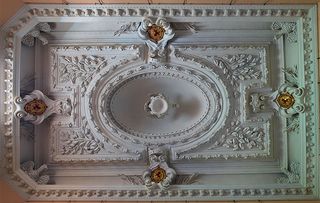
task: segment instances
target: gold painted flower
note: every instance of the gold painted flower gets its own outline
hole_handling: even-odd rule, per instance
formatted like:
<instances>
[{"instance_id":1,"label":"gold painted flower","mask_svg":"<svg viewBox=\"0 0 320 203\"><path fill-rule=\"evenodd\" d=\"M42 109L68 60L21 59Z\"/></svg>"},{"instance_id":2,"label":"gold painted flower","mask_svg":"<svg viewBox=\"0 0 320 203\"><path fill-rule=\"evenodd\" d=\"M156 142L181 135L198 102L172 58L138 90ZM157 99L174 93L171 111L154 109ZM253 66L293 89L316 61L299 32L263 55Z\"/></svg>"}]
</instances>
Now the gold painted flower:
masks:
<instances>
[{"instance_id":1,"label":"gold painted flower","mask_svg":"<svg viewBox=\"0 0 320 203\"><path fill-rule=\"evenodd\" d=\"M46 110L47 108L47 106L44 101L37 99L35 99L29 102L24 106L24 110L28 113L33 115L36 116L42 115Z\"/></svg>"},{"instance_id":2,"label":"gold painted flower","mask_svg":"<svg viewBox=\"0 0 320 203\"><path fill-rule=\"evenodd\" d=\"M158 42L163 38L165 31L166 30L162 27L155 24L154 24L150 26L149 27L147 31L150 39L151 39L156 42Z\"/></svg>"}]
</instances>

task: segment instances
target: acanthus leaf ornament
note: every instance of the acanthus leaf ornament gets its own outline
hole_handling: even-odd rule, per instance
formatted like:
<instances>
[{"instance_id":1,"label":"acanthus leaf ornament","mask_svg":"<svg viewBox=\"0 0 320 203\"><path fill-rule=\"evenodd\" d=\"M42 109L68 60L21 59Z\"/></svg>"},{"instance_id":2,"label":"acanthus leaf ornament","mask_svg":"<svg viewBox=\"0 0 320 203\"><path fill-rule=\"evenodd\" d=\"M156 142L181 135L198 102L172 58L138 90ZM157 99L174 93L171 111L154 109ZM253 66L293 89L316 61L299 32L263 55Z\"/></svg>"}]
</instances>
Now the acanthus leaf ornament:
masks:
<instances>
[{"instance_id":1,"label":"acanthus leaf ornament","mask_svg":"<svg viewBox=\"0 0 320 203\"><path fill-rule=\"evenodd\" d=\"M57 114L69 116L71 112L72 108L70 99L64 100L52 100L50 99L40 91L39 90L35 90L28 95L27 95L22 99L21 97L17 97L15 100L16 109L15 114L16 117L21 118L34 124L37 125L43 122L43 120L53 114Z\"/></svg>"},{"instance_id":2,"label":"acanthus leaf ornament","mask_svg":"<svg viewBox=\"0 0 320 203\"><path fill-rule=\"evenodd\" d=\"M39 39L42 43L44 45L48 44L48 41L45 36L42 35L42 33L49 33L51 30L52 29L49 23L46 23L42 22L37 25L23 37L21 41L24 45L29 46L34 46L35 40L35 39Z\"/></svg>"},{"instance_id":3,"label":"acanthus leaf ornament","mask_svg":"<svg viewBox=\"0 0 320 203\"><path fill-rule=\"evenodd\" d=\"M150 18L144 18L141 23L141 24L138 29L138 34L140 38L144 40L147 45L149 49L149 54L150 58L163 57L165 53L165 48L169 40L173 38L175 34L173 30L170 25L165 18L159 17L154 24Z\"/></svg>"},{"instance_id":4,"label":"acanthus leaf ornament","mask_svg":"<svg viewBox=\"0 0 320 203\"><path fill-rule=\"evenodd\" d=\"M271 26L271 31L272 29L275 33L275 39L277 39L284 35L288 38L287 39L290 43L294 43L297 42L297 26L295 22L273 22Z\"/></svg>"},{"instance_id":5,"label":"acanthus leaf ornament","mask_svg":"<svg viewBox=\"0 0 320 203\"><path fill-rule=\"evenodd\" d=\"M45 175L43 174L48 168L46 164L41 165L39 168L35 169L35 165L33 161L28 161L21 164L21 169L32 179L37 183L43 185L43 184L47 184L49 181L49 175Z\"/></svg>"},{"instance_id":6,"label":"acanthus leaf ornament","mask_svg":"<svg viewBox=\"0 0 320 203\"><path fill-rule=\"evenodd\" d=\"M143 173L142 177L144 181L145 186L149 189L154 189L157 185L161 190L165 190L169 188L173 181L176 175L176 173L174 169L169 167L167 161L167 155L165 149L161 148L155 148L153 149L149 149L148 154L149 152L149 161L150 163L148 169L146 169Z\"/></svg>"}]
</instances>

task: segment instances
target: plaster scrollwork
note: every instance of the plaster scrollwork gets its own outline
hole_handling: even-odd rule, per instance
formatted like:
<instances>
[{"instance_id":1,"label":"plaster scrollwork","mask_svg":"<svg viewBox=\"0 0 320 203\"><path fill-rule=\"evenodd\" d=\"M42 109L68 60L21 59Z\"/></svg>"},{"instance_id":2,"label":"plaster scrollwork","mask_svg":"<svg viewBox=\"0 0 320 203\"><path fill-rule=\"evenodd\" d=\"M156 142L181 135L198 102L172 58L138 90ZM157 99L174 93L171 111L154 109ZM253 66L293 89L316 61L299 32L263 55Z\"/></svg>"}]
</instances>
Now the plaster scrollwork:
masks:
<instances>
[{"instance_id":1,"label":"plaster scrollwork","mask_svg":"<svg viewBox=\"0 0 320 203\"><path fill-rule=\"evenodd\" d=\"M285 35L287 39L290 43L294 43L297 42L297 30L296 26L297 26L295 22L273 22L271 26L271 31L272 29L275 33L275 39L279 39L281 36Z\"/></svg>"},{"instance_id":2,"label":"plaster scrollwork","mask_svg":"<svg viewBox=\"0 0 320 203\"><path fill-rule=\"evenodd\" d=\"M276 181L279 183L283 184L298 183L300 180L300 164L297 162L291 162L289 168L290 169L284 169L284 174L285 176L277 178Z\"/></svg>"},{"instance_id":3,"label":"plaster scrollwork","mask_svg":"<svg viewBox=\"0 0 320 203\"><path fill-rule=\"evenodd\" d=\"M265 149L264 143L265 145L265 134L263 130L257 127L242 127L240 121L234 121L236 122L231 122L232 130L227 129L226 134L222 135L220 140L216 141L213 145L213 147L210 147L209 150L215 149L219 146L224 146L222 147L230 148L235 151L237 150L241 150L257 148L261 150Z\"/></svg>"},{"instance_id":4,"label":"plaster scrollwork","mask_svg":"<svg viewBox=\"0 0 320 203\"><path fill-rule=\"evenodd\" d=\"M18 118L22 118L27 121L29 121L34 124L37 125L43 122L43 120L53 114L58 114L68 116L70 116L72 108L70 99L64 100L51 100L39 90L35 90L28 95L27 95L22 99L20 96L15 99L16 110L15 111L15 116Z\"/></svg>"},{"instance_id":5,"label":"plaster scrollwork","mask_svg":"<svg viewBox=\"0 0 320 203\"><path fill-rule=\"evenodd\" d=\"M49 23L40 23L37 25L23 37L21 41L24 45L29 46L34 46L35 40L35 39L39 39L42 43L44 45L48 44L48 41L44 35L43 37L43 33L49 33L51 30L52 29Z\"/></svg>"},{"instance_id":6,"label":"plaster scrollwork","mask_svg":"<svg viewBox=\"0 0 320 203\"><path fill-rule=\"evenodd\" d=\"M32 179L37 183L43 185L43 184L47 184L49 181L49 175L42 174L48 169L47 165L44 164L42 165L37 169L35 169L35 165L33 161L28 161L21 164L21 169Z\"/></svg>"},{"instance_id":7,"label":"plaster scrollwork","mask_svg":"<svg viewBox=\"0 0 320 203\"><path fill-rule=\"evenodd\" d=\"M174 179L176 175L176 171L172 168L169 167L167 161L167 156L166 151L162 148L156 148L152 149L149 149L148 154L149 152L149 160L150 164L148 168L144 171L142 176L144 181L145 186L149 189L152 189L156 186L160 187L160 189L164 190L168 189L174 180Z\"/></svg>"},{"instance_id":8,"label":"plaster scrollwork","mask_svg":"<svg viewBox=\"0 0 320 203\"><path fill-rule=\"evenodd\" d=\"M104 150L104 144L98 139L93 136L89 128L87 127L88 123L86 122L82 124L82 129L80 132L74 131L67 131L62 133L62 137L64 137L64 144L62 148L63 152L63 154L67 155L74 154L98 154L103 148Z\"/></svg>"},{"instance_id":9,"label":"plaster scrollwork","mask_svg":"<svg viewBox=\"0 0 320 203\"><path fill-rule=\"evenodd\" d=\"M159 17L154 24L151 19L147 18L144 18L141 23L140 27L138 29L138 34L140 38L144 40L147 45L149 49L149 56L152 58L159 57L163 57L165 54L165 48L169 40L173 38L175 34L170 24L165 18Z\"/></svg>"}]
</instances>

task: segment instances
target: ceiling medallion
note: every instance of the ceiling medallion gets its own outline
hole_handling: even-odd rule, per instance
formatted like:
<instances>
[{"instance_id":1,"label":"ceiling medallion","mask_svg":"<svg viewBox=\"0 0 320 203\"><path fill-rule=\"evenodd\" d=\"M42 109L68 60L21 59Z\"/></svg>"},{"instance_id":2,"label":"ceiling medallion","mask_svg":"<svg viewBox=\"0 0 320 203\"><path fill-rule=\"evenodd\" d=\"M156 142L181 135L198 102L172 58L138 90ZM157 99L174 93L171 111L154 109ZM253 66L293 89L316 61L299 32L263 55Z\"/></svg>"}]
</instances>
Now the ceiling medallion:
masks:
<instances>
[{"instance_id":1,"label":"ceiling medallion","mask_svg":"<svg viewBox=\"0 0 320 203\"><path fill-rule=\"evenodd\" d=\"M35 99L29 102L24 106L24 110L28 113L33 115L36 116L42 115L46 110L47 109L47 105L42 100L38 99Z\"/></svg>"},{"instance_id":2,"label":"ceiling medallion","mask_svg":"<svg viewBox=\"0 0 320 203\"><path fill-rule=\"evenodd\" d=\"M34 124L37 125L43 122L43 120L53 114L57 114L70 116L72 109L71 102L70 104L70 99L64 100L51 100L39 90L35 90L27 95L22 99L21 97L17 97L14 102L16 106L15 115L18 118L22 118L27 121L29 121Z\"/></svg>"},{"instance_id":3,"label":"ceiling medallion","mask_svg":"<svg viewBox=\"0 0 320 203\"><path fill-rule=\"evenodd\" d=\"M148 31L149 38L153 40L158 43L161 39L162 41L165 31L166 30L162 27L158 25L154 24L150 25L152 26L149 26L147 31Z\"/></svg>"},{"instance_id":4,"label":"ceiling medallion","mask_svg":"<svg viewBox=\"0 0 320 203\"><path fill-rule=\"evenodd\" d=\"M167 162L168 160L168 153L166 149L157 147L159 148L149 149L148 153L149 155L149 168L144 171L142 176L145 186L149 189L153 189L158 187L162 190L167 190L170 186L176 176L176 171L172 168L169 167Z\"/></svg>"},{"instance_id":5,"label":"ceiling medallion","mask_svg":"<svg viewBox=\"0 0 320 203\"><path fill-rule=\"evenodd\" d=\"M280 106L281 107L287 109L291 108L294 105L295 101L294 97L290 94L287 92L283 92L279 94L277 98L277 101Z\"/></svg>"},{"instance_id":6,"label":"ceiling medallion","mask_svg":"<svg viewBox=\"0 0 320 203\"><path fill-rule=\"evenodd\" d=\"M285 117L290 117L294 115L299 113L303 113L305 110L305 104L304 100L305 92L303 88L297 87L290 84L282 84L279 89L271 94L270 97L276 104L277 105L273 105L274 108L279 111L280 115L284 116Z\"/></svg>"},{"instance_id":7,"label":"ceiling medallion","mask_svg":"<svg viewBox=\"0 0 320 203\"><path fill-rule=\"evenodd\" d=\"M164 116L167 112L169 108L169 105L165 97L161 94L158 94L150 96L150 100L149 98L145 105L145 111L151 115L152 116L156 116L154 117L160 118Z\"/></svg>"},{"instance_id":8,"label":"ceiling medallion","mask_svg":"<svg viewBox=\"0 0 320 203\"><path fill-rule=\"evenodd\" d=\"M158 18L155 23L149 18L145 17L142 21L141 24L138 29L138 34L140 38L144 40L147 45L149 49L149 56L152 58L161 58L165 56L165 48L169 40L173 38L175 34L173 29L172 29L170 24L165 18L161 17Z\"/></svg>"},{"instance_id":9,"label":"ceiling medallion","mask_svg":"<svg viewBox=\"0 0 320 203\"><path fill-rule=\"evenodd\" d=\"M162 182L166 177L166 171L158 166L157 168L153 169L150 175L151 181L155 182L156 183Z\"/></svg>"}]
</instances>

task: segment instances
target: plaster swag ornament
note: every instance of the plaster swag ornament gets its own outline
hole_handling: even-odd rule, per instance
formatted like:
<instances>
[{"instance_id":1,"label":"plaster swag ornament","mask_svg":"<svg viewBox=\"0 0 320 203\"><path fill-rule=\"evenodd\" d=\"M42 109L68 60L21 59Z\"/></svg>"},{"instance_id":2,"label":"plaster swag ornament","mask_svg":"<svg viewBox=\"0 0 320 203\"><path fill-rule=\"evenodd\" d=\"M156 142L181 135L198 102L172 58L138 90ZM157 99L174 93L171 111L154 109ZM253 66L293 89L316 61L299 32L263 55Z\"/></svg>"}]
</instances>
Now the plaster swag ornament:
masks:
<instances>
[{"instance_id":1,"label":"plaster swag ornament","mask_svg":"<svg viewBox=\"0 0 320 203\"><path fill-rule=\"evenodd\" d=\"M21 41L24 45L29 46L34 46L35 40L35 39L39 39L42 43L44 45L48 44L48 41L45 36L42 35L42 33L48 33L51 31L51 27L50 24L46 23L40 23L37 25L23 37Z\"/></svg>"},{"instance_id":2,"label":"plaster swag ornament","mask_svg":"<svg viewBox=\"0 0 320 203\"><path fill-rule=\"evenodd\" d=\"M140 38L144 40L147 45L149 49L149 56L153 58L158 57L163 57L165 54L165 46L167 45L168 41L172 39L173 38L175 34L172 28L171 27L170 23L167 22L165 18L159 17L154 24L151 19L147 18L144 18L139 28L138 29L138 34Z\"/></svg>"},{"instance_id":3,"label":"plaster swag ornament","mask_svg":"<svg viewBox=\"0 0 320 203\"><path fill-rule=\"evenodd\" d=\"M43 171L44 173L48 168L46 164L41 165L38 169L35 169L35 165L33 161L28 161L21 164L21 169L32 179L36 182L41 185L47 184L49 182L49 178L51 178L47 175L43 175Z\"/></svg>"},{"instance_id":4,"label":"plaster swag ornament","mask_svg":"<svg viewBox=\"0 0 320 203\"><path fill-rule=\"evenodd\" d=\"M287 84L282 84L284 85L281 85L278 91L274 92L271 96L271 97L276 105L274 105L274 108L279 111L281 116L287 117L291 117L291 116L299 113L303 113L305 109L304 100L304 92L303 88L300 88L292 86Z\"/></svg>"},{"instance_id":5,"label":"plaster swag ornament","mask_svg":"<svg viewBox=\"0 0 320 203\"><path fill-rule=\"evenodd\" d=\"M174 179L176 175L176 174L175 170L169 167L167 163L167 157L166 152L164 149L160 148L156 148L154 149L150 149L148 153L149 153L149 160L150 164L147 170L144 171L142 176L144 181L145 186L149 189L154 189L157 185L161 190L165 190L169 188Z\"/></svg>"},{"instance_id":6,"label":"plaster swag ornament","mask_svg":"<svg viewBox=\"0 0 320 203\"><path fill-rule=\"evenodd\" d=\"M271 28L274 32L275 30L275 39L279 39L282 35L285 35L290 43L294 43L297 42L297 32L296 23L294 22L273 22L271 26Z\"/></svg>"},{"instance_id":7,"label":"plaster swag ornament","mask_svg":"<svg viewBox=\"0 0 320 203\"><path fill-rule=\"evenodd\" d=\"M66 101L60 100L51 100L40 91L39 90L35 90L28 95L26 95L23 99L20 97L16 97L15 102L16 107L15 116L18 118L22 118L27 121L29 121L34 124L37 125L43 122L43 120L53 114L70 115L72 109L71 104L71 102L68 98Z\"/></svg>"}]
</instances>

